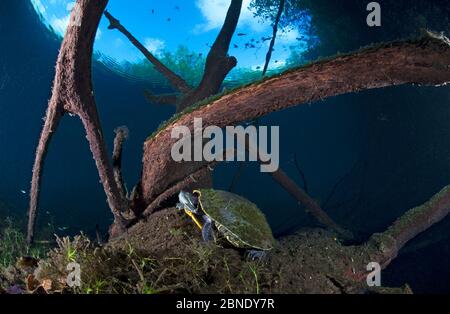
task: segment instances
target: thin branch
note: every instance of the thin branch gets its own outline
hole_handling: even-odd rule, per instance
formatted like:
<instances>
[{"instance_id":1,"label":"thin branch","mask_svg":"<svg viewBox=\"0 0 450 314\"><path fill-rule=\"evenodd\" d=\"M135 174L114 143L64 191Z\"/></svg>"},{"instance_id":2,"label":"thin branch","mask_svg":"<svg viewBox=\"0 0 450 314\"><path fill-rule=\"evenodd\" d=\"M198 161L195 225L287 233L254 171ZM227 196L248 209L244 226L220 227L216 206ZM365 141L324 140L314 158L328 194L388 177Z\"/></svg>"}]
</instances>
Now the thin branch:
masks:
<instances>
[{"instance_id":1,"label":"thin branch","mask_svg":"<svg viewBox=\"0 0 450 314\"><path fill-rule=\"evenodd\" d=\"M30 245L34 239L34 232L39 202L40 187L41 183L44 162L51 139L59 124L64 112L63 108L58 99L54 96L53 96L48 107L44 126L40 136L39 142L37 147L35 159L32 173L32 177L30 193L30 200L28 218L27 237L27 241Z\"/></svg>"},{"instance_id":2,"label":"thin branch","mask_svg":"<svg viewBox=\"0 0 450 314\"><path fill-rule=\"evenodd\" d=\"M125 186L122 173L122 157L123 145L124 141L128 138L129 132L128 128L126 126L122 126L115 129L115 133L116 135L114 141L112 160L113 168L114 175L115 181L121 194L123 198L127 198L128 193Z\"/></svg>"},{"instance_id":3,"label":"thin branch","mask_svg":"<svg viewBox=\"0 0 450 314\"><path fill-rule=\"evenodd\" d=\"M312 198L299 187L296 184L282 169L278 169L278 170L270 174L275 181L277 182L292 196L302 205L306 208L309 213L313 216L323 225L335 231L344 238L347 239L353 238L350 232L342 228L328 216L328 215Z\"/></svg>"},{"instance_id":4,"label":"thin branch","mask_svg":"<svg viewBox=\"0 0 450 314\"><path fill-rule=\"evenodd\" d=\"M119 20L115 18L107 11L104 12L105 17L109 20L110 24L108 29L115 29L119 30L122 34L126 36L133 45L154 65L155 69L168 79L172 86L178 90L183 93L187 93L191 91L191 87L178 75L164 65L141 43L121 24Z\"/></svg>"},{"instance_id":5,"label":"thin branch","mask_svg":"<svg viewBox=\"0 0 450 314\"><path fill-rule=\"evenodd\" d=\"M297 200L298 203L304 207L306 211L312 215L318 222L329 229L333 230L343 238L346 239L352 239L353 235L348 231L339 226L320 206L317 202L313 199L303 190L279 167L276 171L269 173L274 180L293 197ZM258 160L261 165L266 164L261 159L258 153L258 146L247 137L246 140L245 147L247 152L251 151L256 152L258 156Z\"/></svg>"},{"instance_id":6,"label":"thin branch","mask_svg":"<svg viewBox=\"0 0 450 314\"><path fill-rule=\"evenodd\" d=\"M266 57L265 64L262 72L262 76L265 76L266 73L270 62L275 43L276 37L278 31L278 27L281 16L284 10L285 4L285 0L280 0L278 11L274 22L273 29L273 34Z\"/></svg>"},{"instance_id":7,"label":"thin branch","mask_svg":"<svg viewBox=\"0 0 450 314\"><path fill-rule=\"evenodd\" d=\"M164 105L175 105L178 101L178 95L174 94L167 94L155 95L151 92L148 90L144 90L144 95L147 100L151 103L153 104Z\"/></svg>"},{"instance_id":8,"label":"thin branch","mask_svg":"<svg viewBox=\"0 0 450 314\"><path fill-rule=\"evenodd\" d=\"M309 194L308 187L306 177L300 166L298 161L297 156L298 155L294 154L294 164L296 168L296 169L300 176L302 180L303 184L303 188L307 194L308 192Z\"/></svg>"},{"instance_id":9,"label":"thin branch","mask_svg":"<svg viewBox=\"0 0 450 314\"><path fill-rule=\"evenodd\" d=\"M334 185L324 202L322 203L322 207L325 208L327 208L327 206L331 200L334 196L339 187L353 172L356 167L357 163L355 163L351 169L350 171L349 171L344 175L340 177Z\"/></svg>"}]
</instances>

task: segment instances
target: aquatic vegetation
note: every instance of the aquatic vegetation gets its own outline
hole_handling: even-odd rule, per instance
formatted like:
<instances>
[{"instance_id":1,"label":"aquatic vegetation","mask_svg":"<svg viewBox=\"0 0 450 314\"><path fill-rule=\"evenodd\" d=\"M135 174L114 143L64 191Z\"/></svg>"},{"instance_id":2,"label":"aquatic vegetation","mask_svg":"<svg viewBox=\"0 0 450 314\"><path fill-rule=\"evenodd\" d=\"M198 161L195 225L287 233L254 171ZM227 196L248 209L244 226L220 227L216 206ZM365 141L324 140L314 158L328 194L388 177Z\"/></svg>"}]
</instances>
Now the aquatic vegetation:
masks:
<instances>
[{"instance_id":1,"label":"aquatic vegetation","mask_svg":"<svg viewBox=\"0 0 450 314\"><path fill-rule=\"evenodd\" d=\"M52 282L52 291L61 291L65 289L71 290L76 293L101 293L110 289L113 281L110 275L111 271L109 268L112 264L99 248L84 235L79 235L72 240L67 237L63 238L57 238L58 247L51 250L48 254L48 258L40 261L36 274L36 279L40 281L49 280ZM69 273L67 267L69 263L77 263L80 265L82 286L71 289L67 286L66 279Z\"/></svg>"},{"instance_id":2,"label":"aquatic vegetation","mask_svg":"<svg viewBox=\"0 0 450 314\"><path fill-rule=\"evenodd\" d=\"M204 292L214 288L224 292L240 291L250 293L259 291L258 277L259 265L234 255L225 255L216 247L202 244L183 233L182 237L187 241L187 250L182 254L170 256L152 256L145 252L135 249L129 242L124 246L129 248L124 251L111 247L98 247L83 235L77 236L73 239L66 238L58 240L58 247L51 251L47 259L41 260L35 274L39 282L47 281L52 282L52 288L49 292L65 292L88 294L113 293L125 293L154 294L172 292ZM75 261L80 264L81 276L81 287L68 287L65 280L68 274L67 268L67 255L69 248L78 252ZM228 270L227 274L222 274L221 270L225 265ZM220 280L211 281L214 276L220 276ZM244 270L239 271L241 262ZM232 268L235 273L230 272Z\"/></svg>"},{"instance_id":3,"label":"aquatic vegetation","mask_svg":"<svg viewBox=\"0 0 450 314\"><path fill-rule=\"evenodd\" d=\"M257 268L256 269L255 265L248 265L250 270L254 277L255 281L256 289L255 293L258 294L260 293L260 288L259 284Z\"/></svg>"},{"instance_id":4,"label":"aquatic vegetation","mask_svg":"<svg viewBox=\"0 0 450 314\"><path fill-rule=\"evenodd\" d=\"M18 225L16 225L12 219L8 217L5 220L4 226L0 231L0 268L6 268L12 265L15 265L18 260L22 257L27 256L38 259L44 255L45 250L45 246L40 245L36 245L29 247L26 241L26 237L24 233L20 230Z\"/></svg>"},{"instance_id":5,"label":"aquatic vegetation","mask_svg":"<svg viewBox=\"0 0 450 314\"><path fill-rule=\"evenodd\" d=\"M185 79L189 86L196 86L201 80L203 70L206 60L205 56L199 54L189 50L186 46L180 45L173 53L166 51L159 55L159 60L174 72ZM131 76L136 76L140 78L151 78L160 75L151 62L146 59L136 63L130 63L123 65L119 65L119 71L126 71Z\"/></svg>"},{"instance_id":6,"label":"aquatic vegetation","mask_svg":"<svg viewBox=\"0 0 450 314\"><path fill-rule=\"evenodd\" d=\"M6 226L1 230L0 237L0 267L6 268L7 267L15 264L18 258L27 254L28 252L26 240L24 234L15 227L11 219L7 217L6 222Z\"/></svg>"},{"instance_id":7,"label":"aquatic vegetation","mask_svg":"<svg viewBox=\"0 0 450 314\"><path fill-rule=\"evenodd\" d=\"M66 252L67 256L67 261L70 262L75 262L76 260L76 256L77 252L75 248L72 248L69 241L69 246L68 244Z\"/></svg>"}]
</instances>

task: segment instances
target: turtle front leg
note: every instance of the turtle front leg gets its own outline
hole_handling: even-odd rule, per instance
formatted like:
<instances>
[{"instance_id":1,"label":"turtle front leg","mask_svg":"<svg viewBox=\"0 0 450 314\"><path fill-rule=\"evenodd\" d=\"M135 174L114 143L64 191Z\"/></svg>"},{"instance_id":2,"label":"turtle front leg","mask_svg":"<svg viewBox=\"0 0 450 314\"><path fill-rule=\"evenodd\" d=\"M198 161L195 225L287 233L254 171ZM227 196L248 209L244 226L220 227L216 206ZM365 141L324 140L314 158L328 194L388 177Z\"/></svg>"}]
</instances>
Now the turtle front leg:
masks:
<instances>
[{"instance_id":1,"label":"turtle front leg","mask_svg":"<svg viewBox=\"0 0 450 314\"><path fill-rule=\"evenodd\" d=\"M204 223L202 229L202 236L204 241L207 242L213 242L215 238L214 235L213 226L213 222L211 219L211 218L206 215L203 216Z\"/></svg>"},{"instance_id":2,"label":"turtle front leg","mask_svg":"<svg viewBox=\"0 0 450 314\"><path fill-rule=\"evenodd\" d=\"M253 261L259 261L263 260L266 256L266 251L262 250L247 250L246 254L248 259L249 259Z\"/></svg>"}]
</instances>

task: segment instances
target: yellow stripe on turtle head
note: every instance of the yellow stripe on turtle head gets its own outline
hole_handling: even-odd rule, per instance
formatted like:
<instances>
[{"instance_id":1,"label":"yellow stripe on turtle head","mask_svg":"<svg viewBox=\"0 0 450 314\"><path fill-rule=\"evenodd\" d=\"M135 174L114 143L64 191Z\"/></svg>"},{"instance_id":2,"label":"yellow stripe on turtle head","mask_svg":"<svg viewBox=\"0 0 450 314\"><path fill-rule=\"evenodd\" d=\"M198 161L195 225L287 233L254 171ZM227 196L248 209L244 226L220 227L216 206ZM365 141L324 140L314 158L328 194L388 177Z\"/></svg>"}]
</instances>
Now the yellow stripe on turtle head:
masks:
<instances>
[{"instance_id":1,"label":"yellow stripe on turtle head","mask_svg":"<svg viewBox=\"0 0 450 314\"><path fill-rule=\"evenodd\" d=\"M187 215L191 217L191 218L200 229L202 229L202 225L191 211L185 210L185 212Z\"/></svg>"},{"instance_id":2,"label":"yellow stripe on turtle head","mask_svg":"<svg viewBox=\"0 0 450 314\"><path fill-rule=\"evenodd\" d=\"M200 222L191 211L185 210L185 212L188 216L192 217L191 218L200 229L202 230L203 228L202 224ZM193 193L198 195L198 203L203 213L204 211L200 200L201 194L202 193L198 190L193 190Z\"/></svg>"},{"instance_id":3,"label":"yellow stripe on turtle head","mask_svg":"<svg viewBox=\"0 0 450 314\"><path fill-rule=\"evenodd\" d=\"M193 190L193 194L196 194L198 199L198 205L203 213L205 213L204 209L203 208L202 201L201 203L201 198L202 194L200 190Z\"/></svg>"}]
</instances>

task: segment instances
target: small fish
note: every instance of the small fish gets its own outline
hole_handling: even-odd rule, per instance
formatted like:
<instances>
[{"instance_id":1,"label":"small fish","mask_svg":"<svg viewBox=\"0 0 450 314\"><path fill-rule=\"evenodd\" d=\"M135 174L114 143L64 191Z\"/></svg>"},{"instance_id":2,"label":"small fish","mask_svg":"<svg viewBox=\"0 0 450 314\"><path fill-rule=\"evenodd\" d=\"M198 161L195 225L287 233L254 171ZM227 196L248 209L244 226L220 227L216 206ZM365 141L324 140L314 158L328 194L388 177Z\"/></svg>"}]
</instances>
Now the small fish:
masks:
<instances>
[{"instance_id":1,"label":"small fish","mask_svg":"<svg viewBox=\"0 0 450 314\"><path fill-rule=\"evenodd\" d=\"M24 190L21 190L19 191L23 194L24 194L28 193Z\"/></svg>"},{"instance_id":2,"label":"small fish","mask_svg":"<svg viewBox=\"0 0 450 314\"><path fill-rule=\"evenodd\" d=\"M233 44L234 48L238 48L238 45L237 44Z\"/></svg>"},{"instance_id":3,"label":"small fish","mask_svg":"<svg viewBox=\"0 0 450 314\"><path fill-rule=\"evenodd\" d=\"M263 37L260 39L264 42L272 39L272 37Z\"/></svg>"},{"instance_id":4,"label":"small fish","mask_svg":"<svg viewBox=\"0 0 450 314\"><path fill-rule=\"evenodd\" d=\"M167 21L170 22L171 20L171 18L167 18Z\"/></svg>"},{"instance_id":5,"label":"small fish","mask_svg":"<svg viewBox=\"0 0 450 314\"><path fill-rule=\"evenodd\" d=\"M156 10L152 9L151 12L153 14L156 12L154 11Z\"/></svg>"},{"instance_id":6,"label":"small fish","mask_svg":"<svg viewBox=\"0 0 450 314\"><path fill-rule=\"evenodd\" d=\"M261 69L261 66L257 66L256 68L257 70Z\"/></svg>"},{"instance_id":7,"label":"small fish","mask_svg":"<svg viewBox=\"0 0 450 314\"><path fill-rule=\"evenodd\" d=\"M70 228L65 226L63 227L58 227L57 229L60 231L65 231L69 229Z\"/></svg>"},{"instance_id":8,"label":"small fish","mask_svg":"<svg viewBox=\"0 0 450 314\"><path fill-rule=\"evenodd\" d=\"M248 34L242 33L238 33L237 36L245 36Z\"/></svg>"},{"instance_id":9,"label":"small fish","mask_svg":"<svg viewBox=\"0 0 450 314\"><path fill-rule=\"evenodd\" d=\"M176 10L180 10L180 7L179 6L175 6L174 10L175 9Z\"/></svg>"}]
</instances>

